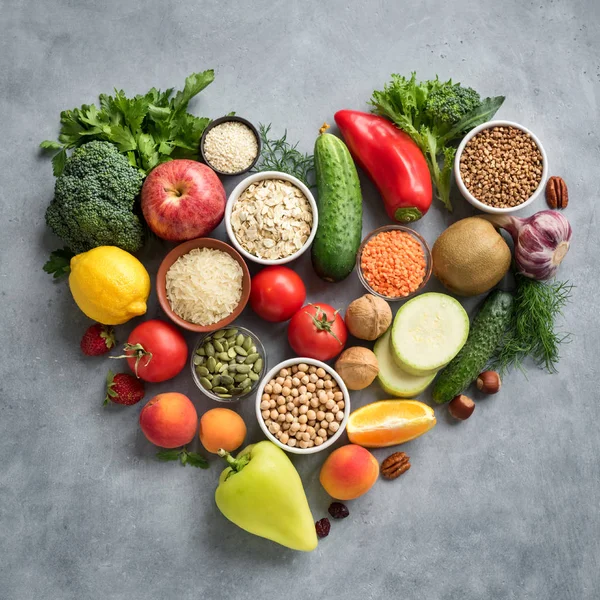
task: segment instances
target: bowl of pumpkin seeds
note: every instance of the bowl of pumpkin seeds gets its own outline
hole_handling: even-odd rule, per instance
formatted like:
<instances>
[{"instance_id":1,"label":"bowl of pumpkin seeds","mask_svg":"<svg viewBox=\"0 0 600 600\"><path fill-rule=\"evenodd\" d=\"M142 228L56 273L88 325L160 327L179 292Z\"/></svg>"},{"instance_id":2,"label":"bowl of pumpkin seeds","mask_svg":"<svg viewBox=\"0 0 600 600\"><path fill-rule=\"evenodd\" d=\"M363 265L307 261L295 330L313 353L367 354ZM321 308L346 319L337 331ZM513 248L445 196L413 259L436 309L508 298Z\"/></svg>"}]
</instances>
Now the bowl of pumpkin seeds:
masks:
<instances>
[{"instance_id":1,"label":"bowl of pumpkin seeds","mask_svg":"<svg viewBox=\"0 0 600 600\"><path fill-rule=\"evenodd\" d=\"M265 348L257 336L246 328L238 326L228 326L200 337L194 349L191 359L191 368L194 381L198 387L206 396L220 402L231 402L245 398L254 392L267 368Z\"/></svg>"}]
</instances>

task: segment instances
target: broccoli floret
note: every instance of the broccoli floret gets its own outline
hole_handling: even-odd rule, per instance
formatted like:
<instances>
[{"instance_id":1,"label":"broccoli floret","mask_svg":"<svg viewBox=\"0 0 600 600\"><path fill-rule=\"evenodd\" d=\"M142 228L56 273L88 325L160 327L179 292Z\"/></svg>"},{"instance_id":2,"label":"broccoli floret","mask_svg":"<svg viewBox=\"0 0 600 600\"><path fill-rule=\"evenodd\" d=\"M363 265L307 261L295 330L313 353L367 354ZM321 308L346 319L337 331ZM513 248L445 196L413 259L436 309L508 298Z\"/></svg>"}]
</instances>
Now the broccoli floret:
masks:
<instances>
[{"instance_id":1,"label":"broccoli floret","mask_svg":"<svg viewBox=\"0 0 600 600\"><path fill-rule=\"evenodd\" d=\"M469 87L463 87L459 84L453 84L449 81L439 85L432 89L427 98L425 110L429 118L437 124L440 129L446 128L449 129L460 121L465 116L470 112L480 106L481 100L480 95L473 89Z\"/></svg>"},{"instance_id":2,"label":"broccoli floret","mask_svg":"<svg viewBox=\"0 0 600 600\"><path fill-rule=\"evenodd\" d=\"M46 212L46 223L76 254L103 245L114 245L130 252L138 251L143 244L144 228L137 215L132 211L143 181L143 175L137 168L130 165L126 157L120 154L116 146L108 142L92 141L76 149L67 160L63 173L57 178L54 198Z\"/></svg>"}]
</instances>

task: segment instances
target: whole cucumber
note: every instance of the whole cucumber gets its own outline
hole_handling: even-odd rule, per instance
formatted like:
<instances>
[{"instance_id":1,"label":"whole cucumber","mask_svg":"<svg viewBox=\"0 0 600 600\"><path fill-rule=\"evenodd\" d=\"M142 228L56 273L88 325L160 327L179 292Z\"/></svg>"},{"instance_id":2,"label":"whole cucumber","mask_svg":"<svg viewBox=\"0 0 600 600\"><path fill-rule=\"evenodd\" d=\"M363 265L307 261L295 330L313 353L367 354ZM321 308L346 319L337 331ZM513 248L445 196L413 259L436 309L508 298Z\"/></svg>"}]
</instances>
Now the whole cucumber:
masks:
<instances>
[{"instance_id":1,"label":"whole cucumber","mask_svg":"<svg viewBox=\"0 0 600 600\"><path fill-rule=\"evenodd\" d=\"M513 304L513 297L510 293L497 290L489 294L483 303L471 326L467 341L455 358L441 371L435 382L433 390L433 400L440 404L448 402L470 385L484 369L499 344L512 316Z\"/></svg>"},{"instance_id":2,"label":"whole cucumber","mask_svg":"<svg viewBox=\"0 0 600 600\"><path fill-rule=\"evenodd\" d=\"M347 277L354 269L357 253L362 237L362 198L357 171L350 154L344 142L332 134L321 133L315 143L314 157L318 197L317 199L319 223L312 247L312 263L317 274L326 281L340 281Z\"/></svg>"}]
</instances>

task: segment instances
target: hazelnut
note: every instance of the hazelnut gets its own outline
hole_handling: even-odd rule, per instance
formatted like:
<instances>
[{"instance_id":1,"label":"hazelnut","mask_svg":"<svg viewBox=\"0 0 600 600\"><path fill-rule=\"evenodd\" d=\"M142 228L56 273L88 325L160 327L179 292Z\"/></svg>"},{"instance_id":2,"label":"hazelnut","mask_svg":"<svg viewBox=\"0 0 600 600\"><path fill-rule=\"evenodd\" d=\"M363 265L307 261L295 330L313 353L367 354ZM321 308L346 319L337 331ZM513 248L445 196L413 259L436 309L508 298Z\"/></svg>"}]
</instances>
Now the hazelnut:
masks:
<instances>
[{"instance_id":1,"label":"hazelnut","mask_svg":"<svg viewBox=\"0 0 600 600\"><path fill-rule=\"evenodd\" d=\"M501 379L498 373L494 371L483 371L478 377L476 381L477 389L486 394L495 394L500 390L501 386Z\"/></svg>"},{"instance_id":2,"label":"hazelnut","mask_svg":"<svg viewBox=\"0 0 600 600\"><path fill-rule=\"evenodd\" d=\"M449 404L449 413L455 418L461 420L465 420L469 418L473 412L476 404L468 397L462 394L455 397Z\"/></svg>"}]
</instances>

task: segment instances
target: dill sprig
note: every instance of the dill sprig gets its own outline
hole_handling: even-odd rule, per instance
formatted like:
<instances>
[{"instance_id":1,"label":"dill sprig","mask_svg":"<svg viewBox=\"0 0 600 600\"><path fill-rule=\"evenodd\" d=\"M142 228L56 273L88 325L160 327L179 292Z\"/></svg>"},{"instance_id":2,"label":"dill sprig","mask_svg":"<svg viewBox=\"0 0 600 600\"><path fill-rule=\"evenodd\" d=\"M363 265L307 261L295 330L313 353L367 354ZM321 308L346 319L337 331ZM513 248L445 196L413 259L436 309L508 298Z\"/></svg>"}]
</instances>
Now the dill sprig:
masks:
<instances>
[{"instance_id":1,"label":"dill sprig","mask_svg":"<svg viewBox=\"0 0 600 600\"><path fill-rule=\"evenodd\" d=\"M511 367L522 368L523 359L530 356L536 364L551 373L557 372L557 364L559 360L559 345L569 340L570 334L556 331L556 322L570 298L573 286L567 282L554 281L550 282L539 281L517 274L515 278L517 283L513 315L502 344L495 357L494 366L504 373Z\"/></svg>"},{"instance_id":2,"label":"dill sprig","mask_svg":"<svg viewBox=\"0 0 600 600\"><path fill-rule=\"evenodd\" d=\"M309 187L314 185L313 177L314 171L314 155L304 154L297 149L298 143L292 145L287 139L287 129L281 138L274 139L270 137L271 124L267 125L259 124L259 129L262 143L261 156L258 164L255 168L256 171L280 171L296 177Z\"/></svg>"}]
</instances>

